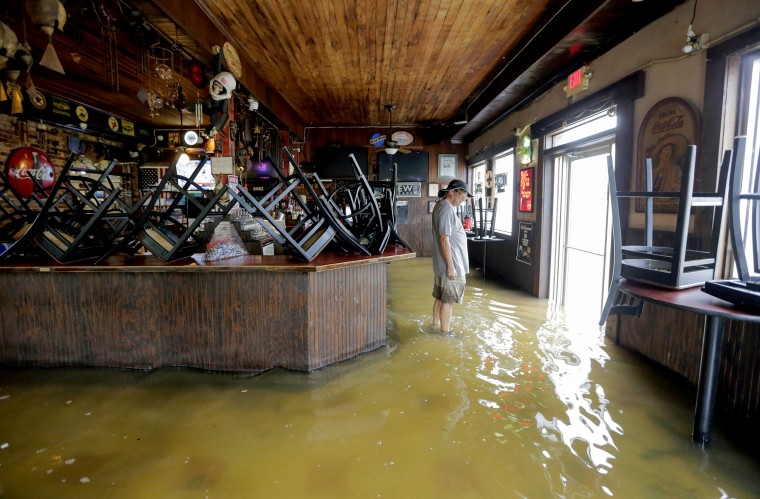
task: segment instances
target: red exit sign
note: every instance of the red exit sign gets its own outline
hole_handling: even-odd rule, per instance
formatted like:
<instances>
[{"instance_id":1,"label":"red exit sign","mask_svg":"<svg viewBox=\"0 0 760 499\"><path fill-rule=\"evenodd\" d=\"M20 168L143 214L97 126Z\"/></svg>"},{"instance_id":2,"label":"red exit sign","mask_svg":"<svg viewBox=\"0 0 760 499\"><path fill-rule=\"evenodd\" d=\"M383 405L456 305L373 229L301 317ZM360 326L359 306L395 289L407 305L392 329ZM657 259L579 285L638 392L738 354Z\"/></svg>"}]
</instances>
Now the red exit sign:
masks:
<instances>
[{"instance_id":1,"label":"red exit sign","mask_svg":"<svg viewBox=\"0 0 760 499\"><path fill-rule=\"evenodd\" d=\"M589 85L589 78L585 76L588 67L583 66L570 74L567 79L566 92L567 97L569 97L587 89Z\"/></svg>"}]
</instances>

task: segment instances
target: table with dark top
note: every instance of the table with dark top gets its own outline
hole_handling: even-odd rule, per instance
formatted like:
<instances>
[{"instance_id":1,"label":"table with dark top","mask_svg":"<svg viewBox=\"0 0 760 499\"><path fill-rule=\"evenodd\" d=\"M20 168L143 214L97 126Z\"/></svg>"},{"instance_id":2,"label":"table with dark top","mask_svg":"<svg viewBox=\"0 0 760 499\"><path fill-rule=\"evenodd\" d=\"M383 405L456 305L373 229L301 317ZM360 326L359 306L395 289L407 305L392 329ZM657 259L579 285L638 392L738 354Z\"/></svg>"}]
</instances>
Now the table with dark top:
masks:
<instances>
[{"instance_id":1,"label":"table with dark top","mask_svg":"<svg viewBox=\"0 0 760 499\"><path fill-rule=\"evenodd\" d=\"M724 319L748 322L760 323L760 316L703 292L699 286L680 290L665 289L626 279L621 279L619 290L628 295L647 302L703 315L705 319L694 423L692 438L702 444L707 444L711 438L711 429L715 405L723 335Z\"/></svg>"}]
</instances>

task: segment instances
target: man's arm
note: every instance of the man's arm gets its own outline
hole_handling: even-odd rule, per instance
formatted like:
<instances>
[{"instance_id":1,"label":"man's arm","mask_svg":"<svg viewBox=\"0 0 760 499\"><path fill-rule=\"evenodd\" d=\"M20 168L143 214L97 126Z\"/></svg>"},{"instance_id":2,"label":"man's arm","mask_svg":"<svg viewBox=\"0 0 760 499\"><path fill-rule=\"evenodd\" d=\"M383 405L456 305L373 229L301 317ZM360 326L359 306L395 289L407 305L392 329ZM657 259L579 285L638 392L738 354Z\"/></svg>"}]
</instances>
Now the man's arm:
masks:
<instances>
[{"instance_id":1,"label":"man's arm","mask_svg":"<svg viewBox=\"0 0 760 499\"><path fill-rule=\"evenodd\" d=\"M439 238L441 249L441 253L446 264L447 270L447 278L454 280L457 276L452 257L449 235L440 235Z\"/></svg>"}]
</instances>

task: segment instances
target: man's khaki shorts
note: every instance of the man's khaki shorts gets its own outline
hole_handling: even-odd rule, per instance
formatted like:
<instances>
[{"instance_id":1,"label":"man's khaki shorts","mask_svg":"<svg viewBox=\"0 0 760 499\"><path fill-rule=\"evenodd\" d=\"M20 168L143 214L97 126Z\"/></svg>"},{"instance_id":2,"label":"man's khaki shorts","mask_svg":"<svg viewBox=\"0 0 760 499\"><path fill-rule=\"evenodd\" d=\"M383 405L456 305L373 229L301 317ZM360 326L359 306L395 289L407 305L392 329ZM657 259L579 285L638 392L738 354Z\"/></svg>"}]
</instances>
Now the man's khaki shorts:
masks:
<instances>
[{"instance_id":1,"label":"man's khaki shorts","mask_svg":"<svg viewBox=\"0 0 760 499\"><path fill-rule=\"evenodd\" d=\"M466 282L465 277L458 277L452 281L445 276L435 276L433 292L432 294L435 299L445 303L462 304Z\"/></svg>"}]
</instances>

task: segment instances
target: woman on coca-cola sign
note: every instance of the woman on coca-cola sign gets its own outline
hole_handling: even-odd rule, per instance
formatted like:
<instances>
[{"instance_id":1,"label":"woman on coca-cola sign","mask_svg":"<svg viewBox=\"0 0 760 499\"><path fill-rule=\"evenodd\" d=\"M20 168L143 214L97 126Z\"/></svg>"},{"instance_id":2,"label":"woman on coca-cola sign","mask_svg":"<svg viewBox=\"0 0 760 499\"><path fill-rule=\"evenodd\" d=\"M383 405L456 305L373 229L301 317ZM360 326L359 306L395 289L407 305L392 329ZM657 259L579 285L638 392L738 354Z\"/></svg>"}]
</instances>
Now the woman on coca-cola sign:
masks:
<instances>
[{"instance_id":1,"label":"woman on coca-cola sign","mask_svg":"<svg viewBox=\"0 0 760 499\"><path fill-rule=\"evenodd\" d=\"M681 188L681 183L682 171L680 161L682 154L678 154L677 145L673 142L667 142L662 144L654 157L653 174L653 190L663 192L678 192Z\"/></svg>"}]
</instances>

